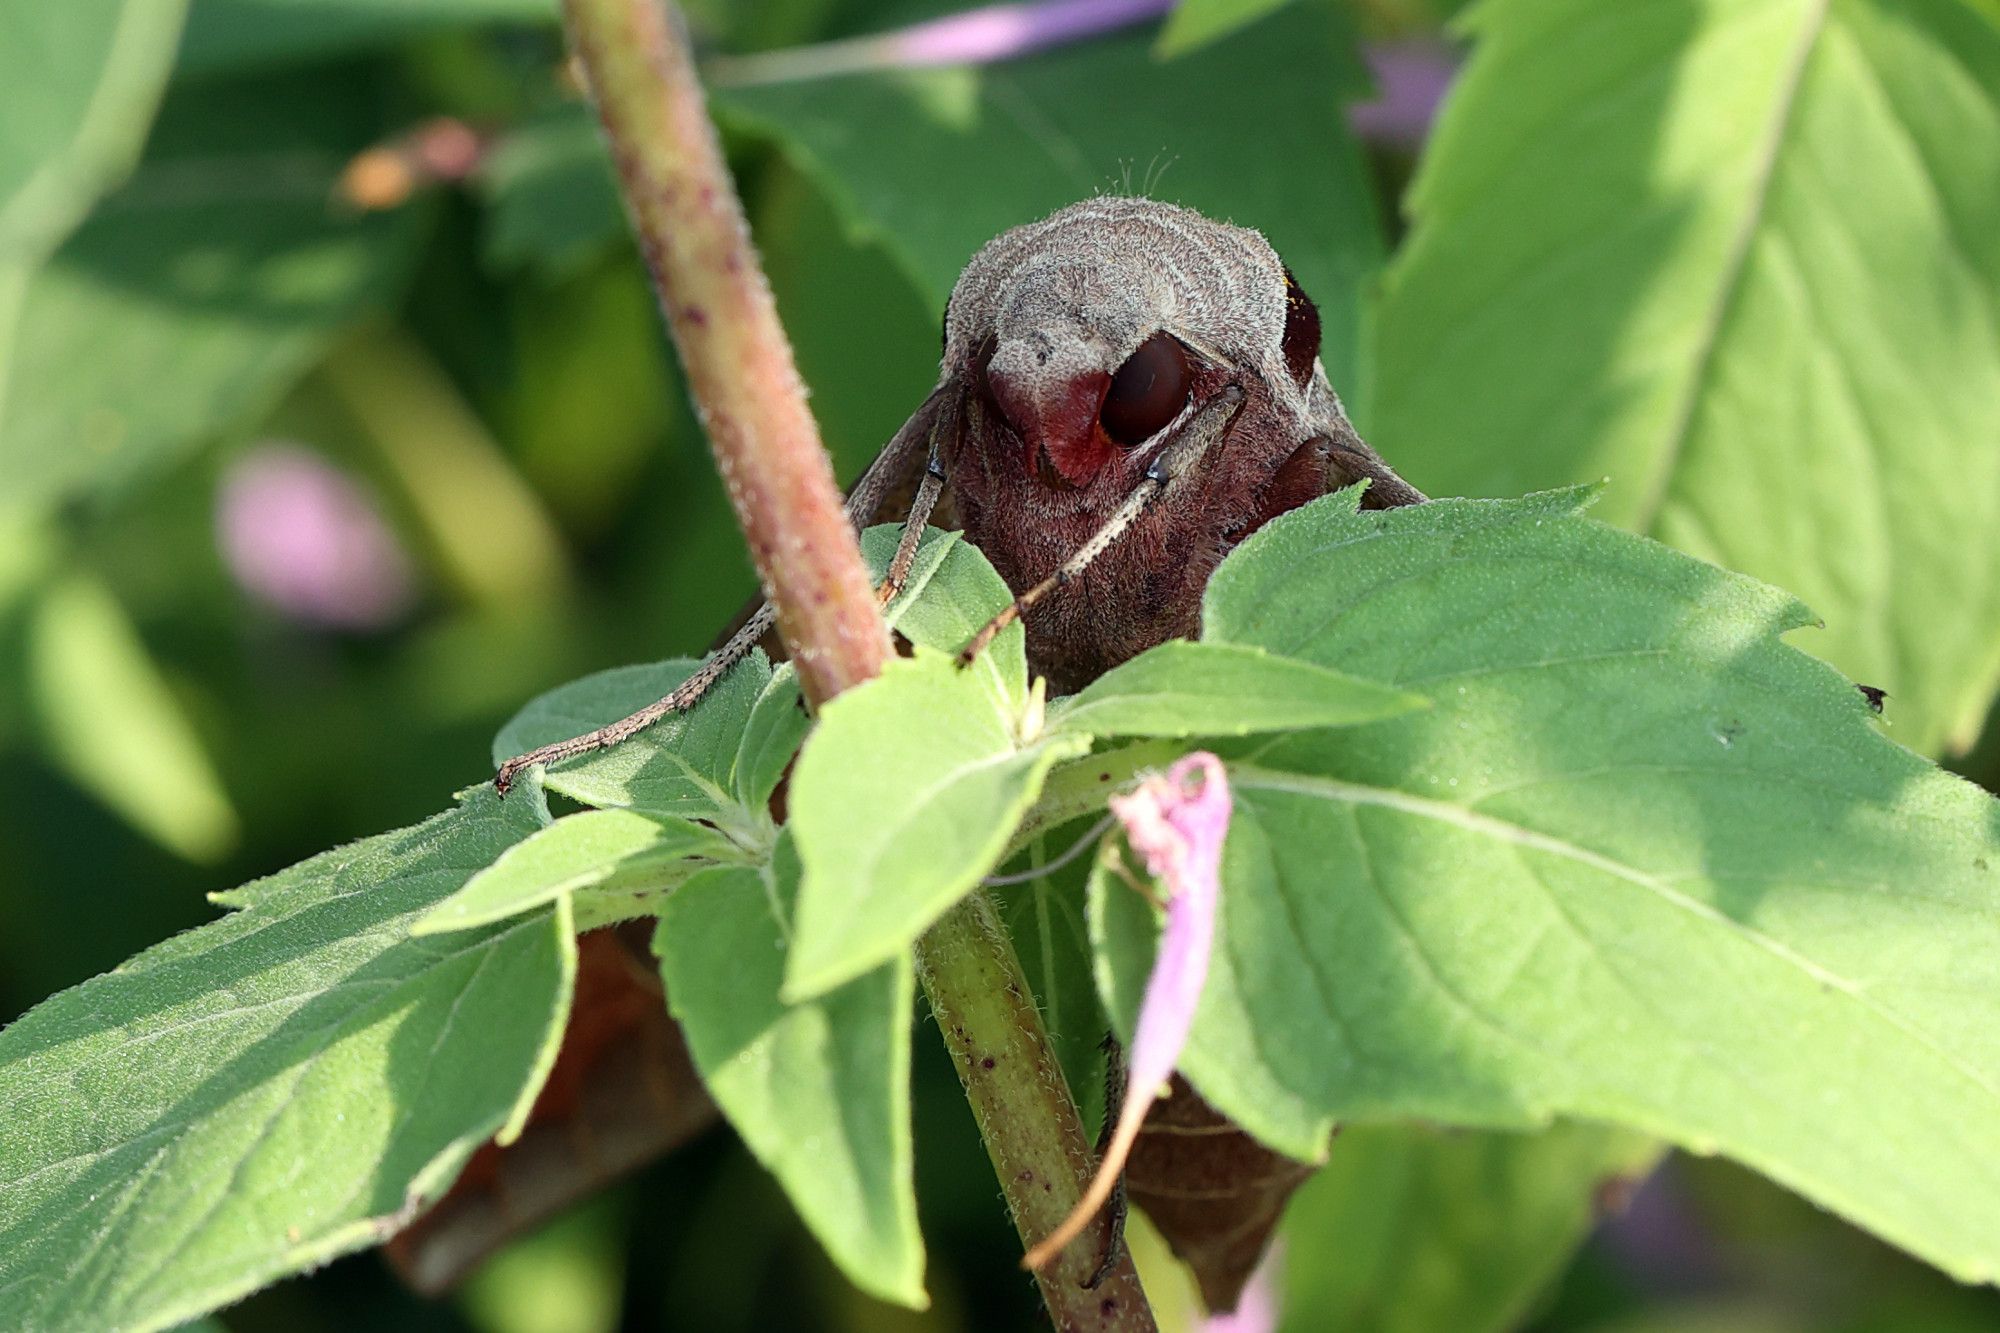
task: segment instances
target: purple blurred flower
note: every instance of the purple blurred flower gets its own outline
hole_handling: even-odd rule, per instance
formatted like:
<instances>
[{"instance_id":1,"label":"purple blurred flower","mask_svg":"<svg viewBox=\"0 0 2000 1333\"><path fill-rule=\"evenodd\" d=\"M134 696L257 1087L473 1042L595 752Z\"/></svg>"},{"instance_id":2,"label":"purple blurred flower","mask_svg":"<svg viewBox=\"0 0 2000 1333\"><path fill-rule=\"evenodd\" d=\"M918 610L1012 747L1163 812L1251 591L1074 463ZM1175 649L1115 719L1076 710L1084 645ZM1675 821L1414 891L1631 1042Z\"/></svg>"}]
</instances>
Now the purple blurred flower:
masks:
<instances>
[{"instance_id":1,"label":"purple blurred flower","mask_svg":"<svg viewBox=\"0 0 2000 1333\"><path fill-rule=\"evenodd\" d=\"M1376 97L1348 108L1349 124L1360 138L1382 146L1416 150L1423 144L1457 70L1458 58L1452 46L1434 39L1419 38L1400 41L1368 43L1363 53L1377 86Z\"/></svg>"},{"instance_id":2,"label":"purple blurred flower","mask_svg":"<svg viewBox=\"0 0 2000 1333\"><path fill-rule=\"evenodd\" d=\"M268 443L253 448L233 463L223 478L217 504L218 543L229 572L248 593L289 617L316 625L351 630L377 629L393 622L409 607L413 597L411 562L370 498L354 480L318 455L294 443Z\"/></svg>"},{"instance_id":3,"label":"purple blurred flower","mask_svg":"<svg viewBox=\"0 0 2000 1333\"><path fill-rule=\"evenodd\" d=\"M1027 1253L1026 1266L1037 1269L1078 1235L1107 1199L1155 1096L1171 1075L1185 1045L1209 966L1218 904L1220 861L1233 807L1224 767L1215 754L1197 751L1179 760L1164 776L1148 776L1131 795L1111 797L1109 805L1125 830L1128 841L1166 892L1164 928L1129 1046L1126 1093L1110 1142L1091 1185L1065 1222Z\"/></svg>"},{"instance_id":4,"label":"purple blurred flower","mask_svg":"<svg viewBox=\"0 0 2000 1333\"><path fill-rule=\"evenodd\" d=\"M948 65L992 63L1100 34L1162 15L1172 8L1174 0L1032 0L1028 2L990 5L870 36L736 57L718 57L708 64L708 74L714 83L737 86L798 80L869 71Z\"/></svg>"}]
</instances>

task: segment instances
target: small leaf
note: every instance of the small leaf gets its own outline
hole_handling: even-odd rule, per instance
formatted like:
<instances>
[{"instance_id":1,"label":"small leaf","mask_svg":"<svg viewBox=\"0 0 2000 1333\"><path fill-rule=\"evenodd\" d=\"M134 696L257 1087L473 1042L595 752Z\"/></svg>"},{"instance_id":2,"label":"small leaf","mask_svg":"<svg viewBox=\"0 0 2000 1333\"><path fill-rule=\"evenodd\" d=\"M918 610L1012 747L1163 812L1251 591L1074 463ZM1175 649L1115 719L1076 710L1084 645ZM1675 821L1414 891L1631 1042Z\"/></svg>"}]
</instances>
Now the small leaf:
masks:
<instances>
[{"instance_id":1,"label":"small leaf","mask_svg":"<svg viewBox=\"0 0 2000 1333\"><path fill-rule=\"evenodd\" d=\"M775 1175L830 1256L859 1287L878 1297L917 1309L925 1306L922 1245L914 1202L909 1093L909 1041L914 989L912 964L901 956L806 1003L789 1004L780 999L799 864L787 837L766 866L709 869L682 886L666 901L655 940L668 993L705 1084L753 1154Z\"/></svg>"},{"instance_id":2,"label":"small leaf","mask_svg":"<svg viewBox=\"0 0 2000 1333\"><path fill-rule=\"evenodd\" d=\"M949 656L921 647L914 659L891 660L881 676L828 702L801 755L790 791L791 824L805 868L794 946L787 965L786 994L795 998L817 994L896 956L999 861L1022 814L1032 804L1050 765L1089 747L1081 737L1047 737L1022 744L1015 732L1020 720L1002 709L976 670L960 670Z\"/></svg>"},{"instance_id":3,"label":"small leaf","mask_svg":"<svg viewBox=\"0 0 2000 1333\"><path fill-rule=\"evenodd\" d=\"M964 540L960 533L926 530L902 589L884 610L889 627L914 644L944 653L958 652L997 614L1012 602L1013 594L982 553ZM1017 714L1027 703L1025 629L1017 622L1001 632L967 669L967 673L985 683L998 709ZM876 580L884 578L901 535L901 525L883 525L869 529L862 537L863 553Z\"/></svg>"},{"instance_id":4,"label":"small leaf","mask_svg":"<svg viewBox=\"0 0 2000 1333\"><path fill-rule=\"evenodd\" d=\"M233 895L245 909L156 946L116 971L53 997L0 1034L0 1327L158 1329L218 1307L275 1279L380 1241L446 1188L479 1143L520 1123L550 1064L565 1023L575 955L569 920L559 909L437 939L411 940L410 923L535 827L531 802L500 803L487 793L425 824L325 853Z\"/></svg>"},{"instance_id":5,"label":"small leaf","mask_svg":"<svg viewBox=\"0 0 2000 1333\"><path fill-rule=\"evenodd\" d=\"M1176 737L1237 735L1365 723L1428 705L1426 699L1301 661L1272 655L1257 648L1217 643L1167 642L1112 670L1050 712L1051 730L1100 737L1127 736Z\"/></svg>"},{"instance_id":6,"label":"small leaf","mask_svg":"<svg viewBox=\"0 0 2000 1333\"><path fill-rule=\"evenodd\" d=\"M742 734L732 772L732 789L736 799L748 808L765 808L811 725L795 670L787 663L779 666L756 700Z\"/></svg>"},{"instance_id":7,"label":"small leaf","mask_svg":"<svg viewBox=\"0 0 2000 1333\"><path fill-rule=\"evenodd\" d=\"M691 710L669 716L620 745L561 763L545 776L546 788L595 807L627 807L653 814L708 817L740 810L731 784L744 729L773 675L768 661L758 651L724 676ZM584 677L535 698L501 729L492 745L495 764L548 743L587 733L663 698L698 669L698 661L683 659L617 668ZM761 809L734 816L738 821L761 814Z\"/></svg>"},{"instance_id":8,"label":"small leaf","mask_svg":"<svg viewBox=\"0 0 2000 1333\"><path fill-rule=\"evenodd\" d=\"M1156 54L1164 60L1186 55L1223 38L1282 8L1293 0L1180 0L1163 26L1154 48Z\"/></svg>"},{"instance_id":9,"label":"small leaf","mask_svg":"<svg viewBox=\"0 0 2000 1333\"><path fill-rule=\"evenodd\" d=\"M510 848L450 897L415 922L411 933L421 936L492 924L543 906L564 895L592 889L601 894L658 894L718 859L742 853L712 829L685 819L609 809L584 811L558 820Z\"/></svg>"}]
</instances>

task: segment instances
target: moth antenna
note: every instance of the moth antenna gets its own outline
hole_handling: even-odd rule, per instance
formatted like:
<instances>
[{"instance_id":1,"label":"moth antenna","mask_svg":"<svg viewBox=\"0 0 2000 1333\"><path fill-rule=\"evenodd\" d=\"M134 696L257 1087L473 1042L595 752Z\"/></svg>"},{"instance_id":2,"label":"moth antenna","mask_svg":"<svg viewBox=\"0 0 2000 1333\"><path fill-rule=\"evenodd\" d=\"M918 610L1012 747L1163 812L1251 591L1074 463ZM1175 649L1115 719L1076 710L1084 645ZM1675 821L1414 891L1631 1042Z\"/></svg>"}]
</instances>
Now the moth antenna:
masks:
<instances>
[{"instance_id":1,"label":"moth antenna","mask_svg":"<svg viewBox=\"0 0 2000 1333\"><path fill-rule=\"evenodd\" d=\"M607 726L512 757L499 766L492 783L503 798L523 772L537 765L547 765L620 744L671 715L694 708L729 670L745 659L776 622L775 610L765 601L721 648L709 656L693 675L661 699ZM868 522L926 449L935 461L942 417L961 387L955 377L939 385L883 449L850 492L845 507L849 520L858 527ZM922 517L912 510L917 540L941 491L942 467L935 478L927 472L918 491ZM915 548L907 523L898 554L904 578Z\"/></svg>"}]
</instances>

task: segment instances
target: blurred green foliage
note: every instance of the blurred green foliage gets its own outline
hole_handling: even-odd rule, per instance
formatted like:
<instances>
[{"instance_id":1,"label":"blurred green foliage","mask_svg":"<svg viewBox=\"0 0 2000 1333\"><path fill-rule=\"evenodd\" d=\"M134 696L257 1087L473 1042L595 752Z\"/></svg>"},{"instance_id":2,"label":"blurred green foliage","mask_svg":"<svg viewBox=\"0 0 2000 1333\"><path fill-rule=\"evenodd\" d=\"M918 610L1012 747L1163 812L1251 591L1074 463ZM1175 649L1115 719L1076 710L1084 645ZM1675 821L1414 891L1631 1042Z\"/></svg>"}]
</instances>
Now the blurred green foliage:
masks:
<instances>
[{"instance_id":1,"label":"blurred green foliage","mask_svg":"<svg viewBox=\"0 0 2000 1333\"><path fill-rule=\"evenodd\" d=\"M699 650L753 590L749 568L679 384L595 139L565 73L552 0L0 0L0 782L0 1020L215 913L202 895L429 813L487 772L487 739L524 698L595 668ZM1327 317L1329 371L1366 420L1378 382L1392 457L1431 489L1566 480L1479 431L1489 400L1409 359L1380 370L1373 307L1411 160L1352 142L1340 106L1367 89L1355 38L1433 37L1460 6L1447 0L1191 4L1168 34L1131 32L997 67L721 91L718 104L756 232L840 475L851 478L931 384L941 303L956 267L985 237L1079 195L1135 185L1269 231ZM1356 1135L1298 1206L1291 1253L1334 1256L1291 1283L1299 1319L1327 1310L1368 1329L1511 1321L1552 1329L2000 1329L2000 1301L1962 1289L1731 1167L1678 1162L1549 1294L1532 1290L1591 1223L1576 1184L1602 1176L1608 1212L1645 1146L1566 1130L1526 1146L1490 1136ZM934 1306L922 1316L874 1304L841 1280L746 1151L717 1133L502 1254L445 1304L417 1303L367 1254L259 1295L205 1325L230 1329L463 1328L505 1333L633 1328L1016 1329L1039 1318L950 1066L920 1029L913 1070L917 1189ZM250 585L220 526L229 480L274 439L305 445L380 513L409 564L413 600L368 624L336 623ZM922 0L701 0L688 6L705 50L737 53L874 32L944 10ZM1459 320L1423 293L1469 294L1449 263L1475 264L1482 214L1448 211L1448 183L1427 186L1439 231L1399 268L1384 350ZM477 137L470 169L411 168L408 196L363 209L346 193L356 156L376 147L408 166L439 117ZM1922 687L1942 699L1922 738L1966 730L1987 704L1991 615L1977 608L1954 633L1972 667ZM1558 380L1577 311L1568 289L1483 336L1503 372L1528 348ZM1990 47L1992 0L1834 0L1842 25L1937 23ZM1956 139L1955 186L1993 195L2000 168L1983 146ZM1614 280L1660 280L1657 255L1601 252ZM1738 537L1793 502L1782 492L1728 512ZM1480 157L1488 121L1460 109L1453 151ZM1961 762L1990 785L2000 767L1992 740ZM1957 235L1987 257L1998 230ZM1594 479L1602 453L1561 460ZM1521 1207L1466 1211L1466 1194ZM1923 603L1934 624L1960 603Z\"/></svg>"}]
</instances>

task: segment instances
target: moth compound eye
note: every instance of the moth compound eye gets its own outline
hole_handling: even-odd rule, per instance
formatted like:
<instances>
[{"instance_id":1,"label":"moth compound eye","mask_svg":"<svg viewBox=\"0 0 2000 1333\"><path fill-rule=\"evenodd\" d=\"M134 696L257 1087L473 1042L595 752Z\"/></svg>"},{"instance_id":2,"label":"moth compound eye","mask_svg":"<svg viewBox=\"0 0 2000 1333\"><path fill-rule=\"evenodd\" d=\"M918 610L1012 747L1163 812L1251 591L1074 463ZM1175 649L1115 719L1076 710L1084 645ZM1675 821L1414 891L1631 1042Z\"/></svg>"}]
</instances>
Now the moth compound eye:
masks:
<instances>
[{"instance_id":1,"label":"moth compound eye","mask_svg":"<svg viewBox=\"0 0 2000 1333\"><path fill-rule=\"evenodd\" d=\"M1122 446L1132 447L1155 435L1177 417L1188 402L1190 374L1186 353L1178 341L1164 332L1154 334L1133 353L1112 377L1098 417L1106 435Z\"/></svg>"}]
</instances>

